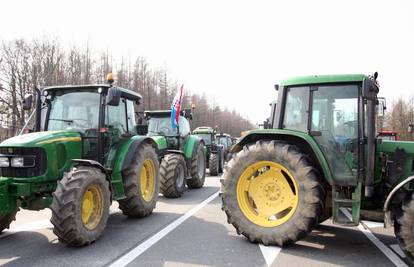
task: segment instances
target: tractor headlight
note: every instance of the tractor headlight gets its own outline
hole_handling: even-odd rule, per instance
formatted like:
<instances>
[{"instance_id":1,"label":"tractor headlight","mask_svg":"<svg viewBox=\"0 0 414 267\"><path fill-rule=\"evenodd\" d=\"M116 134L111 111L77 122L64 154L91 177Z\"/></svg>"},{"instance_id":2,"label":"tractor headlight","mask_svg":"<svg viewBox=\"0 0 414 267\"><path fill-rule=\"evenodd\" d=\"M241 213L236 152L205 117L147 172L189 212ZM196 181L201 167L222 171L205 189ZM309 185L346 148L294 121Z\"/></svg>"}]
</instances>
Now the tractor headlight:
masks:
<instances>
[{"instance_id":1,"label":"tractor headlight","mask_svg":"<svg viewBox=\"0 0 414 267\"><path fill-rule=\"evenodd\" d=\"M9 158L5 157L0 157L0 167L9 167Z\"/></svg>"},{"instance_id":2,"label":"tractor headlight","mask_svg":"<svg viewBox=\"0 0 414 267\"><path fill-rule=\"evenodd\" d=\"M13 157L11 160L11 167L24 167L24 158L22 157Z\"/></svg>"}]
</instances>

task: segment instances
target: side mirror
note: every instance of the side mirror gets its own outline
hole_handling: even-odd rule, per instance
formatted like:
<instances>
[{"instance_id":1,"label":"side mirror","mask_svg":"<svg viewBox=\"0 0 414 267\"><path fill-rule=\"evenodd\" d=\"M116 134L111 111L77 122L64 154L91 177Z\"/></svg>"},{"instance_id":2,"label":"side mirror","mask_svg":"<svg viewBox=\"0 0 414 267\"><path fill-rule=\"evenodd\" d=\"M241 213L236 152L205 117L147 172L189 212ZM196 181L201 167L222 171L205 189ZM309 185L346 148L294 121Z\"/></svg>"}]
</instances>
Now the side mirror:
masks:
<instances>
[{"instance_id":1,"label":"side mirror","mask_svg":"<svg viewBox=\"0 0 414 267\"><path fill-rule=\"evenodd\" d=\"M384 117L385 115L386 107L386 103L385 98L378 98L378 100L377 113L379 117Z\"/></svg>"},{"instance_id":2,"label":"side mirror","mask_svg":"<svg viewBox=\"0 0 414 267\"><path fill-rule=\"evenodd\" d=\"M410 124L409 124L408 128L408 132L411 133L413 133L414 131L414 123Z\"/></svg>"},{"instance_id":3,"label":"side mirror","mask_svg":"<svg viewBox=\"0 0 414 267\"><path fill-rule=\"evenodd\" d=\"M118 88L114 87L110 87L107 94L106 99L106 105L113 106L118 106L120 102L121 94L120 90Z\"/></svg>"},{"instance_id":4,"label":"side mirror","mask_svg":"<svg viewBox=\"0 0 414 267\"><path fill-rule=\"evenodd\" d=\"M23 110L30 110L32 107L33 99L33 95L31 94L27 94L27 96L26 94L22 103Z\"/></svg>"}]
</instances>

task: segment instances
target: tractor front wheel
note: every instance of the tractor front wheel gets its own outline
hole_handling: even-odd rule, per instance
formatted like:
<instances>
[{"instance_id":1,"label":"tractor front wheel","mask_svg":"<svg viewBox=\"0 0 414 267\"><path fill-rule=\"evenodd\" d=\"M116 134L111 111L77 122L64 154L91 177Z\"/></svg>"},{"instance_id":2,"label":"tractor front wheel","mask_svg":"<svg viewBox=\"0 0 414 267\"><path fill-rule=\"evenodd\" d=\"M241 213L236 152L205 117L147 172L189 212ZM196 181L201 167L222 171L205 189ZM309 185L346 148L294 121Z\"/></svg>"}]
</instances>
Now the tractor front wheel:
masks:
<instances>
[{"instance_id":1,"label":"tractor front wheel","mask_svg":"<svg viewBox=\"0 0 414 267\"><path fill-rule=\"evenodd\" d=\"M223 176L221 197L224 210L228 218L228 222L234 226L238 234L243 234L252 242L259 242L265 245L275 245L282 246L296 241L305 236L318 222L323 210L324 193L317 169L312 165L307 156L300 152L297 147L286 143L271 141L260 141L254 144L243 148L228 164Z\"/></svg>"},{"instance_id":2,"label":"tractor front wheel","mask_svg":"<svg viewBox=\"0 0 414 267\"><path fill-rule=\"evenodd\" d=\"M191 178L186 181L189 188L195 189L203 187L205 181L206 167L206 161L205 148L203 143L199 143L196 149L196 152L191 161L191 168L190 170Z\"/></svg>"},{"instance_id":3,"label":"tractor front wheel","mask_svg":"<svg viewBox=\"0 0 414 267\"><path fill-rule=\"evenodd\" d=\"M211 176L217 176L219 172L219 155L216 153L212 153L210 154L209 163L209 172Z\"/></svg>"},{"instance_id":4,"label":"tractor front wheel","mask_svg":"<svg viewBox=\"0 0 414 267\"><path fill-rule=\"evenodd\" d=\"M401 209L396 212L396 217L394 221L394 231L399 245L407 257L407 259L411 265L414 265L414 194L407 197L402 204Z\"/></svg>"},{"instance_id":5,"label":"tractor front wheel","mask_svg":"<svg viewBox=\"0 0 414 267\"><path fill-rule=\"evenodd\" d=\"M126 198L119 200L119 207L126 216L137 218L144 217L150 215L155 207L159 191L159 165L155 149L149 144L143 144L136 152L131 164L128 169L123 172L124 187Z\"/></svg>"},{"instance_id":6,"label":"tractor front wheel","mask_svg":"<svg viewBox=\"0 0 414 267\"><path fill-rule=\"evenodd\" d=\"M63 178L58 183L57 189L53 194L53 199L51 207L52 213L51 222L54 226L53 232L58 236L59 240L71 246L80 246L87 245L97 240L102 234L107 222L109 215L110 197L109 184L101 170L90 167L78 167L65 174Z\"/></svg>"},{"instance_id":7,"label":"tractor front wheel","mask_svg":"<svg viewBox=\"0 0 414 267\"><path fill-rule=\"evenodd\" d=\"M15 220L15 215L16 217L17 210L11 213L0 215L0 234L3 230L8 229L9 229L11 222Z\"/></svg>"},{"instance_id":8,"label":"tractor front wheel","mask_svg":"<svg viewBox=\"0 0 414 267\"><path fill-rule=\"evenodd\" d=\"M160 167L160 190L164 197L169 198L177 198L181 196L185 191L186 169L186 165L185 160L183 156L178 154L171 154L165 156L162 160Z\"/></svg>"}]
</instances>

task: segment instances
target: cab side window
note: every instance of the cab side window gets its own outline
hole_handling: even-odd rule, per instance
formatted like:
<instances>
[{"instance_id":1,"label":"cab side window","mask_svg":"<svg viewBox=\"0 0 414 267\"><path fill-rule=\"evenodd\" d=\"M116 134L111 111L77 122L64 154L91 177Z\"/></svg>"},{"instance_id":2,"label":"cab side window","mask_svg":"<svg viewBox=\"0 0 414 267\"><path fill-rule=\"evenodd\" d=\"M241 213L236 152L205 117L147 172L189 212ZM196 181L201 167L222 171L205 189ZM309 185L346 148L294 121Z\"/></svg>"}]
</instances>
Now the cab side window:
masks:
<instances>
[{"instance_id":1,"label":"cab side window","mask_svg":"<svg viewBox=\"0 0 414 267\"><path fill-rule=\"evenodd\" d=\"M190 126L188 120L185 118L180 116L179 121L179 128L180 136L184 137L190 134Z\"/></svg>"},{"instance_id":2,"label":"cab side window","mask_svg":"<svg viewBox=\"0 0 414 267\"><path fill-rule=\"evenodd\" d=\"M133 134L136 134L137 132L136 125L135 110L133 101L129 100L126 101L127 107L127 115L128 131Z\"/></svg>"},{"instance_id":3,"label":"cab side window","mask_svg":"<svg viewBox=\"0 0 414 267\"><path fill-rule=\"evenodd\" d=\"M121 135L126 133L127 131L127 120L125 112L126 111L125 106L126 99L122 99L119 104L118 106L107 106L107 118L106 123L108 126L110 130L112 130L118 133L115 135Z\"/></svg>"},{"instance_id":4,"label":"cab side window","mask_svg":"<svg viewBox=\"0 0 414 267\"><path fill-rule=\"evenodd\" d=\"M292 87L287 89L286 101L284 115L283 124L283 128L302 131L307 131L308 118L309 106L309 87Z\"/></svg>"}]
</instances>

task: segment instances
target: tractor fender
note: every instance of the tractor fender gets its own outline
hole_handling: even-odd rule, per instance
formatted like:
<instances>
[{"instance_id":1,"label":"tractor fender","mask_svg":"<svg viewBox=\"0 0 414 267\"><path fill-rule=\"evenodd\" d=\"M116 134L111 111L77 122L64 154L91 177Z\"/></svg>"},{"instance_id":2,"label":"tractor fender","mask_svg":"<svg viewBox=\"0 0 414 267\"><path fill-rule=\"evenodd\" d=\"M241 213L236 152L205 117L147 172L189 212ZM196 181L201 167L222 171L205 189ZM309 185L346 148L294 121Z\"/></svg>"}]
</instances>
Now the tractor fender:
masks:
<instances>
[{"instance_id":1,"label":"tractor fender","mask_svg":"<svg viewBox=\"0 0 414 267\"><path fill-rule=\"evenodd\" d=\"M262 140L266 141L277 140L283 141L293 145L296 145L301 151L310 156L310 157L327 182L331 185L334 185L335 182L327 161L323 153L313 137L306 133L292 130L282 129L268 129L264 130L254 130L250 131L245 135L230 149L230 153L236 153L242 150L245 145L256 143L258 141Z\"/></svg>"},{"instance_id":2,"label":"tractor fender","mask_svg":"<svg viewBox=\"0 0 414 267\"><path fill-rule=\"evenodd\" d=\"M384 204L383 210L384 212L384 225L385 227L389 227L392 226L392 221L391 214L390 205L392 202L392 201L399 191L402 188L409 183L414 180L414 175L413 175L406 178L395 186L392 190L388 195Z\"/></svg>"},{"instance_id":3,"label":"tractor fender","mask_svg":"<svg viewBox=\"0 0 414 267\"><path fill-rule=\"evenodd\" d=\"M130 165L137 150L140 146L144 144L148 144L152 145L158 155L158 150L157 145L154 140L149 137L145 136L136 135L131 137L123 142L117 149L115 157L112 164L111 181L114 193L113 196L116 199L123 199L125 196L123 181L122 172L127 169Z\"/></svg>"},{"instance_id":4,"label":"tractor fender","mask_svg":"<svg viewBox=\"0 0 414 267\"><path fill-rule=\"evenodd\" d=\"M157 151L158 149L156 142L151 138L146 136L133 136L130 141L123 145L121 149L127 149L125 153L121 153L125 155L122 158L118 157L122 155L118 154L117 161L122 159L122 166L121 171L123 171L127 169L131 163L134 156L139 146L145 143L151 144Z\"/></svg>"},{"instance_id":5,"label":"tractor fender","mask_svg":"<svg viewBox=\"0 0 414 267\"><path fill-rule=\"evenodd\" d=\"M197 153L196 148L200 143L203 143L204 145L204 141L199 137L195 135L190 135L185 145L184 150L185 158L188 159L192 159L196 154Z\"/></svg>"},{"instance_id":6,"label":"tractor fender","mask_svg":"<svg viewBox=\"0 0 414 267\"><path fill-rule=\"evenodd\" d=\"M93 160L79 159L73 159L72 161L74 164L74 166L85 166L97 168L100 169L106 176L108 180L109 174L107 170L102 164L98 162Z\"/></svg>"}]
</instances>

